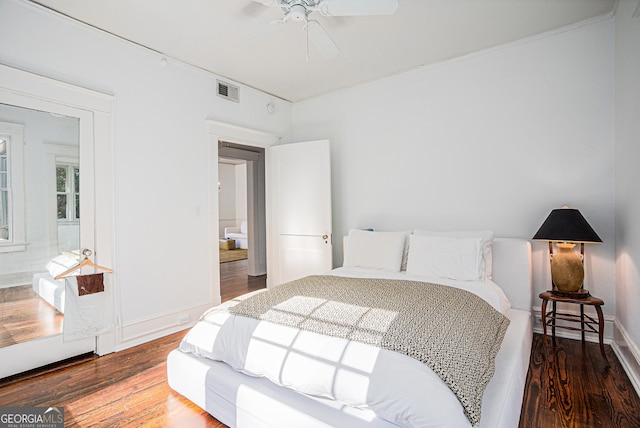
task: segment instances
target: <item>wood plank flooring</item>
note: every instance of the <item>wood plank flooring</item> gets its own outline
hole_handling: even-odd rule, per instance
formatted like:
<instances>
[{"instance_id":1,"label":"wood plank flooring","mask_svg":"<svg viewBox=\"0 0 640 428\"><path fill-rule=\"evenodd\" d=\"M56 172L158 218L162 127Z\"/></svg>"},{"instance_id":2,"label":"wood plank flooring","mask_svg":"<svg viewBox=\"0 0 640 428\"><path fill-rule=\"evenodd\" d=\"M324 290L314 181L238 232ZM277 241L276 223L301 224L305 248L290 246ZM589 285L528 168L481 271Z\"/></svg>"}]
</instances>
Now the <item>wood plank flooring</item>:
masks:
<instances>
[{"instance_id":1,"label":"wood plank flooring","mask_svg":"<svg viewBox=\"0 0 640 428\"><path fill-rule=\"evenodd\" d=\"M266 275L258 276L247 276L248 259L223 263L220 264L221 300L224 302L251 291L266 287Z\"/></svg>"},{"instance_id":2,"label":"wood plank flooring","mask_svg":"<svg viewBox=\"0 0 640 428\"><path fill-rule=\"evenodd\" d=\"M180 332L155 341L119 352L111 354L0 388L0 406L64 406L65 427L140 427L144 426L169 427L225 427L211 416L169 388L166 379L166 357L171 350L175 349L185 332Z\"/></svg>"},{"instance_id":3,"label":"wood plank flooring","mask_svg":"<svg viewBox=\"0 0 640 428\"><path fill-rule=\"evenodd\" d=\"M558 338L554 347L549 337L546 349L543 345L542 335L535 334L519 428L536 427L581 428L585 427L620 428L640 427L640 400L622 367L610 346L606 345L605 350L612 367L607 367L597 343L586 342L584 346L577 340Z\"/></svg>"},{"instance_id":4,"label":"wood plank flooring","mask_svg":"<svg viewBox=\"0 0 640 428\"><path fill-rule=\"evenodd\" d=\"M63 332L62 331L63 315L53 307L37 296L30 285L4 288L0 289L0 347L8 346Z\"/></svg>"},{"instance_id":5,"label":"wood plank flooring","mask_svg":"<svg viewBox=\"0 0 640 428\"><path fill-rule=\"evenodd\" d=\"M64 315L39 297L33 290L31 285L0 288L0 348L60 333L62 332ZM266 286L266 276L250 277L246 276L248 260L243 260L221 263L221 292L222 302L240 295Z\"/></svg>"},{"instance_id":6,"label":"wood plank flooring","mask_svg":"<svg viewBox=\"0 0 640 428\"><path fill-rule=\"evenodd\" d=\"M168 387L166 379L166 357L171 350L175 349L185 332L175 334L132 348L28 379L0 387L0 406L63 406L65 410L65 427L221 427L225 426ZM542 347L541 335L535 335L519 428L571 427L576 428L603 427L640 427L640 401L610 347L606 346L607 355L611 363L611 369L606 369L597 344L587 343L584 348L579 341L558 338L556 349ZM224 295L234 297L259 287L259 280L245 276L244 280L237 278L233 280L235 291L224 289ZM233 270L242 271L237 267L226 271L229 280L234 277Z\"/></svg>"}]
</instances>

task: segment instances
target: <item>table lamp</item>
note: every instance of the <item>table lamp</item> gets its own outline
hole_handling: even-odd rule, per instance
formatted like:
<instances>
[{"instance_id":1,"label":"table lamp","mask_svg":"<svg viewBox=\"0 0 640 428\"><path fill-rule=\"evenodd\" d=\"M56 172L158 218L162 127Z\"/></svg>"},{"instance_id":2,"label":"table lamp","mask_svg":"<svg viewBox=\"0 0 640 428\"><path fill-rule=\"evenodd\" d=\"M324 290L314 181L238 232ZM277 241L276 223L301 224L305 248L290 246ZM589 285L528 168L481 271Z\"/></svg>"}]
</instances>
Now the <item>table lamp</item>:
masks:
<instances>
[{"instance_id":1,"label":"table lamp","mask_svg":"<svg viewBox=\"0 0 640 428\"><path fill-rule=\"evenodd\" d=\"M549 241L549 248L552 280L553 286L552 292L562 296L577 298L589 296L589 292L583 289L584 271L584 243L601 243L602 241L578 210L564 206L560 209L554 209L549 215L532 239ZM580 243L580 254L575 253L573 249L577 243ZM553 242L557 243L558 252L553 254Z\"/></svg>"}]
</instances>

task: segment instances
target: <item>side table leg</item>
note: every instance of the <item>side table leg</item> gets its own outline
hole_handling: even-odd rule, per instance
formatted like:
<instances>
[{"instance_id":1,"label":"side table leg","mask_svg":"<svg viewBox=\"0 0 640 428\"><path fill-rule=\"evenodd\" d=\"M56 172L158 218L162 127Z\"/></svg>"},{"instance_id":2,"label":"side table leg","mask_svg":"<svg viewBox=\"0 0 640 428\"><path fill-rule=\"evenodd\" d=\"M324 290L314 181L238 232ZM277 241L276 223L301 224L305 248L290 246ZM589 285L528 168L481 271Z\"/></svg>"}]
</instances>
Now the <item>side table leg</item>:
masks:
<instances>
[{"instance_id":1,"label":"side table leg","mask_svg":"<svg viewBox=\"0 0 640 428\"><path fill-rule=\"evenodd\" d=\"M552 302L552 312L551 316L552 316L551 320L552 330L552 341L554 348L556 345L556 340L555 342L556 336L556 322L557 310L556 303L557 303L554 299Z\"/></svg>"},{"instance_id":2,"label":"side table leg","mask_svg":"<svg viewBox=\"0 0 640 428\"><path fill-rule=\"evenodd\" d=\"M581 330L581 334L582 344L584 347L585 343L585 336L584 317L584 305L582 304L580 304L580 310Z\"/></svg>"},{"instance_id":3,"label":"side table leg","mask_svg":"<svg viewBox=\"0 0 640 428\"><path fill-rule=\"evenodd\" d=\"M602 311L600 305L594 305L597 312L598 317L599 331L599 344L601 352L601 353L603 357L607 363L607 366L610 366L608 359L606 355L603 342L604 328L604 320Z\"/></svg>"},{"instance_id":4,"label":"side table leg","mask_svg":"<svg viewBox=\"0 0 640 428\"><path fill-rule=\"evenodd\" d=\"M547 341L547 331L546 314L546 310L547 300L543 299L542 301L541 312L541 321L543 329L543 346L546 347Z\"/></svg>"}]
</instances>

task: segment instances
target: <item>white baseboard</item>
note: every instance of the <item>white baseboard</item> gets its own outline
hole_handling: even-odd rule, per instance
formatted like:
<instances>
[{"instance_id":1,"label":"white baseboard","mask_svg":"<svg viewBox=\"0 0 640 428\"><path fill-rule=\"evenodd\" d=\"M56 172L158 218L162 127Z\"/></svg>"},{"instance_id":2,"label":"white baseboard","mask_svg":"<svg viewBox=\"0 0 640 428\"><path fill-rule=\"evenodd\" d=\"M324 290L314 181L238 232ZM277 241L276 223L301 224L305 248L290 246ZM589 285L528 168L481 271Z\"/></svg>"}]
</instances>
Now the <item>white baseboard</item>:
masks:
<instances>
[{"instance_id":1,"label":"white baseboard","mask_svg":"<svg viewBox=\"0 0 640 428\"><path fill-rule=\"evenodd\" d=\"M42 272L40 271L35 271L31 272L4 274L0 279L0 288L9 288L18 286L31 285L32 281L33 275Z\"/></svg>"},{"instance_id":2,"label":"white baseboard","mask_svg":"<svg viewBox=\"0 0 640 428\"><path fill-rule=\"evenodd\" d=\"M622 365L637 393L640 397L640 350L637 344L633 343L630 337L624 328L616 321L614 325L614 340L612 344L612 348Z\"/></svg>"},{"instance_id":3,"label":"white baseboard","mask_svg":"<svg viewBox=\"0 0 640 428\"><path fill-rule=\"evenodd\" d=\"M606 315L604 317L604 336L603 340L605 344L612 344L614 337L614 329L615 317ZM532 308L533 320L533 331L536 333L543 334L543 331L541 321L541 309L539 308ZM557 328L556 331L556 336L566 338L577 340L581 340L581 333L579 332ZM596 333L587 332L585 335L585 340L591 342L599 343L599 339ZM570 314L579 315L579 311L563 310L562 311ZM587 313L593 318L597 319L596 314ZM547 328L547 334L551 335L550 328Z\"/></svg>"},{"instance_id":4,"label":"white baseboard","mask_svg":"<svg viewBox=\"0 0 640 428\"><path fill-rule=\"evenodd\" d=\"M211 304L206 304L175 312L156 317L152 319L138 321L130 323L120 329L119 339L116 344L115 351L119 351L148 342L191 327L196 323L205 310L211 307Z\"/></svg>"}]
</instances>

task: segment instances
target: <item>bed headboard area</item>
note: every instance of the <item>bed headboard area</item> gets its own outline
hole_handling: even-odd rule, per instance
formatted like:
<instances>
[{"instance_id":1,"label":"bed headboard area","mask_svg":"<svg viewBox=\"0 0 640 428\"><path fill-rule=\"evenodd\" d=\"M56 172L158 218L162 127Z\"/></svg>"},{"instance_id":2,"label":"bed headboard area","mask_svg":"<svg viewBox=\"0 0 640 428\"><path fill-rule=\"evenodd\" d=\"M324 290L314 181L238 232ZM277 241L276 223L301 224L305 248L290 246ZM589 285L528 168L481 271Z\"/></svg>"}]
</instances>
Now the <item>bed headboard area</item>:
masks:
<instances>
[{"instance_id":1,"label":"bed headboard area","mask_svg":"<svg viewBox=\"0 0 640 428\"><path fill-rule=\"evenodd\" d=\"M532 275L531 246L529 241L522 239L493 237L493 231L483 245L483 260L489 261L488 254L491 254L492 280L502 288L510 301L512 308L530 312L532 308ZM411 258L412 247L409 243L412 234L408 232L379 232L351 230L349 236L345 236L343 240L343 246L345 257L344 266L359 266L394 271L403 270L409 270L407 260ZM439 248L425 257L433 264L447 265L448 254L463 254L456 252L440 252ZM354 239L351 233L356 233L359 237L368 236L373 239L350 241ZM355 255L363 254L365 261L354 262ZM456 276L435 275L456 279L460 278ZM483 261L481 265L482 269L486 269ZM421 251L419 244L416 251Z\"/></svg>"},{"instance_id":2,"label":"bed headboard area","mask_svg":"<svg viewBox=\"0 0 640 428\"><path fill-rule=\"evenodd\" d=\"M493 257L493 271L492 275L493 281L501 287L511 302L512 308L523 310L530 312L532 308L532 282L531 249L530 242L522 239L508 238L495 238L492 245Z\"/></svg>"}]
</instances>

